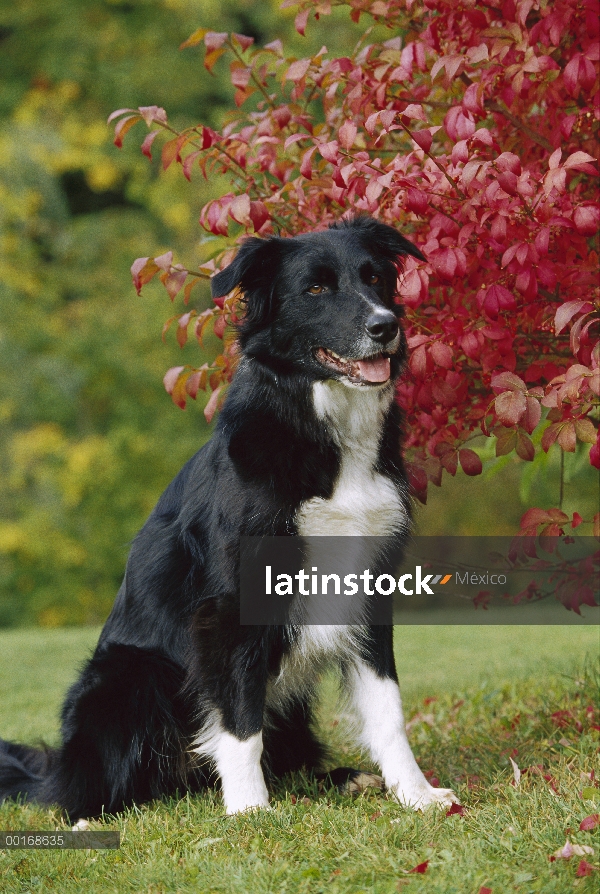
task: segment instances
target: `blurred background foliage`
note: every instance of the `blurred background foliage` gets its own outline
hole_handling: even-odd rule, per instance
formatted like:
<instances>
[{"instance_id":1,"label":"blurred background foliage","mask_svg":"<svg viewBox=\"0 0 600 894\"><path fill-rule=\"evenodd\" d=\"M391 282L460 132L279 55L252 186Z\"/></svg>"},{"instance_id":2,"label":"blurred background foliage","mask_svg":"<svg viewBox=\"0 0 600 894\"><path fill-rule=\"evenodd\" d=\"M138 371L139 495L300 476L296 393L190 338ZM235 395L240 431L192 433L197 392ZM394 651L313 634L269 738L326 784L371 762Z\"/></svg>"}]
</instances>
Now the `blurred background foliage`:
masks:
<instances>
[{"instance_id":1,"label":"blurred background foliage","mask_svg":"<svg viewBox=\"0 0 600 894\"><path fill-rule=\"evenodd\" d=\"M157 159L150 165L138 148L145 131L130 135L121 151L114 148L106 117L116 108L155 104L166 108L174 126L200 122L218 128L234 103L227 65L221 59L210 76L204 69L200 50L179 51L179 45L199 26L251 35L262 44L281 37L288 53L304 56L325 44L339 54L365 30L349 21L345 9L302 38L293 29L293 12L280 12L278 0L40 0L20 0L0 11L0 308L0 626L36 623L46 626L100 622L107 616L121 579L130 542L171 477L211 434L201 412L205 396L184 412L173 405L163 388L162 375L174 363L202 363L197 344L179 349L172 334L163 344L159 335L170 310L164 289L150 285L138 299L130 282L129 267L135 258L174 249L176 260L190 263L215 252L196 222L201 207L211 196L211 185L196 175L190 187L175 166L159 176ZM556 505L559 459L551 454L534 469L510 458L499 473L468 480L461 472L430 498L430 505L419 513L420 533L513 533L523 510L520 498L536 491L535 505ZM595 492L584 457L567 456L569 487L590 491L591 516ZM211 300L207 289L196 291L200 308ZM494 465L490 442L481 445L490 466Z\"/></svg>"}]
</instances>

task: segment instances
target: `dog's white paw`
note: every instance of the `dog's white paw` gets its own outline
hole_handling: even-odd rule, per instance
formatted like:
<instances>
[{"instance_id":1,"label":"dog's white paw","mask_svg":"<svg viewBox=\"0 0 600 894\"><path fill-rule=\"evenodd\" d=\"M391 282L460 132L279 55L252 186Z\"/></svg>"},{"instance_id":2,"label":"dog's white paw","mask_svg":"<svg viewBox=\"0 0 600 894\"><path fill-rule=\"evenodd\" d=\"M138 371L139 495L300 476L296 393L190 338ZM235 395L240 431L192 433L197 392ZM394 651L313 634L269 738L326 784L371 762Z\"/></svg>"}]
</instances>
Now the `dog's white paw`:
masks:
<instances>
[{"instance_id":1,"label":"dog's white paw","mask_svg":"<svg viewBox=\"0 0 600 894\"><path fill-rule=\"evenodd\" d=\"M227 803L225 806L226 810L226 815L231 816L249 813L260 810L272 811L268 799L264 801L262 800L256 803L248 803L243 800L231 803Z\"/></svg>"},{"instance_id":2,"label":"dog's white paw","mask_svg":"<svg viewBox=\"0 0 600 894\"><path fill-rule=\"evenodd\" d=\"M450 789L435 788L425 781L419 785L409 786L403 787L399 784L392 786L390 790L400 803L415 810L423 810L431 806L435 806L445 808L449 808L454 803L459 803L459 800L455 793Z\"/></svg>"}]
</instances>

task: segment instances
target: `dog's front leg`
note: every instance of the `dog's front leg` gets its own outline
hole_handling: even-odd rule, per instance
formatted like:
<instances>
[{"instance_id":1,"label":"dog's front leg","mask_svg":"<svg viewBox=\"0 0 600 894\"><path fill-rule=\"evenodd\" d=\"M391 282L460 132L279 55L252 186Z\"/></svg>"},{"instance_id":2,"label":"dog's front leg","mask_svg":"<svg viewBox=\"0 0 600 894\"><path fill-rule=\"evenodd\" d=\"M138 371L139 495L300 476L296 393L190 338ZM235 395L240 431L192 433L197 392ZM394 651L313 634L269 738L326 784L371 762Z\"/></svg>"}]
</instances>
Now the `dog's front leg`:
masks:
<instances>
[{"instance_id":1,"label":"dog's front leg","mask_svg":"<svg viewBox=\"0 0 600 894\"><path fill-rule=\"evenodd\" d=\"M232 658L229 664L224 661L219 674L206 672L199 688L205 695L206 700L202 710L205 720L194 743L193 751L212 762L220 779L226 813L233 814L257 808L268 807L269 801L261 763L263 748L263 719L266 679L262 670L238 655Z\"/></svg>"},{"instance_id":2,"label":"dog's front leg","mask_svg":"<svg viewBox=\"0 0 600 894\"><path fill-rule=\"evenodd\" d=\"M212 733L211 751L203 750L213 760L220 779L226 813L234 814L249 810L268 806L269 800L261 764L263 745L262 730L243 738L239 734L227 732L219 721Z\"/></svg>"},{"instance_id":3,"label":"dog's front leg","mask_svg":"<svg viewBox=\"0 0 600 894\"><path fill-rule=\"evenodd\" d=\"M380 766L386 787L396 796L401 803L414 809L421 809L431 804L446 806L457 800L452 790L435 788L429 784L418 766L407 738L400 694L396 676L391 645L391 632L386 628L371 628L371 642L367 643L362 657L357 659L348 669L346 681L352 705L357 715L361 744L367 748L371 758Z\"/></svg>"}]
</instances>

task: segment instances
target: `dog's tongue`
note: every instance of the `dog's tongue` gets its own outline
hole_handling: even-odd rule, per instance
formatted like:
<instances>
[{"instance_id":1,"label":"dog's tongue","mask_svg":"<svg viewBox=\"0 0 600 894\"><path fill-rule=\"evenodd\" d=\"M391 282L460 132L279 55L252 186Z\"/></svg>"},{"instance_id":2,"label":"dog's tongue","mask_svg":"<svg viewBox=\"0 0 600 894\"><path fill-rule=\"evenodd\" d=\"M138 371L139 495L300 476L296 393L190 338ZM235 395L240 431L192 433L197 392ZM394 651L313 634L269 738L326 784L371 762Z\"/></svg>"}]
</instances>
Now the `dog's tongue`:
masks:
<instances>
[{"instance_id":1,"label":"dog's tongue","mask_svg":"<svg viewBox=\"0 0 600 894\"><path fill-rule=\"evenodd\" d=\"M390 377L390 357L379 356L379 357L367 360L361 360L357 361L361 377L365 380L371 382L386 382Z\"/></svg>"}]
</instances>

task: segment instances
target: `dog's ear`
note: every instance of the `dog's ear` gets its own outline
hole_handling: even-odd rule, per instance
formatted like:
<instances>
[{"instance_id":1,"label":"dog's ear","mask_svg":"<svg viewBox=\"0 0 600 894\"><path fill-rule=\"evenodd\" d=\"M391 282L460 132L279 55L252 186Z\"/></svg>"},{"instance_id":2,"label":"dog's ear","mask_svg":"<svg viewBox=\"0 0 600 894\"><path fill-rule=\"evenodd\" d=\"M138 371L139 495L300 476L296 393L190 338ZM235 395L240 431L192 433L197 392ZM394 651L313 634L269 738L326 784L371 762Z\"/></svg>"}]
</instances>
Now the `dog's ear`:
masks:
<instances>
[{"instance_id":1,"label":"dog's ear","mask_svg":"<svg viewBox=\"0 0 600 894\"><path fill-rule=\"evenodd\" d=\"M265 239L250 237L242 243L233 261L223 270L212 277L211 282L211 290L213 298L227 295L237 286L246 296L250 293L271 284L273 278L274 268L277 264L281 251L280 243L284 241L276 237Z\"/></svg>"},{"instance_id":2,"label":"dog's ear","mask_svg":"<svg viewBox=\"0 0 600 894\"><path fill-rule=\"evenodd\" d=\"M426 259L420 250L392 227L367 216L359 216L350 221L348 226L356 231L366 248L373 253L382 255L388 260L397 263L403 255L410 255L424 262Z\"/></svg>"},{"instance_id":3,"label":"dog's ear","mask_svg":"<svg viewBox=\"0 0 600 894\"><path fill-rule=\"evenodd\" d=\"M289 248L289 241L278 237L263 238L251 237L242 243L233 261L223 270L211 278L211 291L214 298L229 294L234 288L239 287L242 293L245 312L242 328L242 337L267 325L272 319L275 307L275 286L282 258Z\"/></svg>"}]
</instances>

